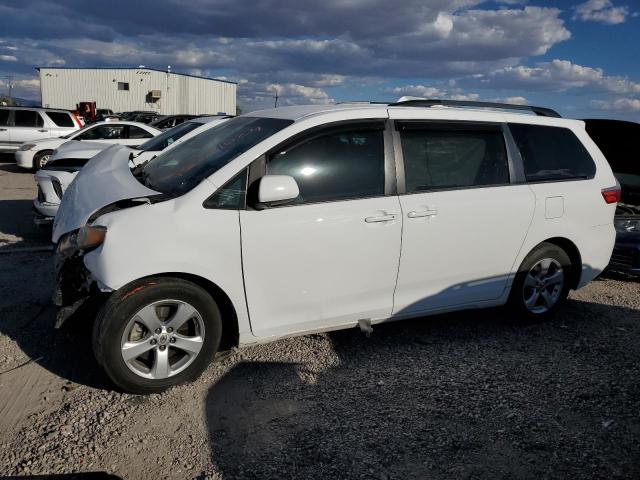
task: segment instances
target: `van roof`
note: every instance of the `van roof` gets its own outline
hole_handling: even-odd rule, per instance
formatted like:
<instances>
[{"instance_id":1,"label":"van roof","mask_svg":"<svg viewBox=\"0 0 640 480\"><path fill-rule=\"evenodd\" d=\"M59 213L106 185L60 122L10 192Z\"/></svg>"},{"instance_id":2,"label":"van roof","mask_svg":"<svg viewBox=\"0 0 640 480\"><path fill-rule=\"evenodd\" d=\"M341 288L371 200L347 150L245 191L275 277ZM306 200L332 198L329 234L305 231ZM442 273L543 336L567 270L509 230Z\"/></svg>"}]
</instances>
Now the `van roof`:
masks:
<instances>
[{"instance_id":1,"label":"van roof","mask_svg":"<svg viewBox=\"0 0 640 480\"><path fill-rule=\"evenodd\" d=\"M417 111L425 113L424 117L436 119L440 117L444 120L453 119L476 121L482 120L500 122L505 121L546 125L574 125L580 121L569 119L564 119L556 111L543 107L536 107L525 105L515 105L485 102L463 102L444 100L412 99L408 101L386 103L366 102L354 102L320 105L308 105L288 106L251 112L245 115L249 116L275 118L297 121L311 117L345 111L349 111L366 113L375 110L404 111L411 112L413 117Z\"/></svg>"}]
</instances>

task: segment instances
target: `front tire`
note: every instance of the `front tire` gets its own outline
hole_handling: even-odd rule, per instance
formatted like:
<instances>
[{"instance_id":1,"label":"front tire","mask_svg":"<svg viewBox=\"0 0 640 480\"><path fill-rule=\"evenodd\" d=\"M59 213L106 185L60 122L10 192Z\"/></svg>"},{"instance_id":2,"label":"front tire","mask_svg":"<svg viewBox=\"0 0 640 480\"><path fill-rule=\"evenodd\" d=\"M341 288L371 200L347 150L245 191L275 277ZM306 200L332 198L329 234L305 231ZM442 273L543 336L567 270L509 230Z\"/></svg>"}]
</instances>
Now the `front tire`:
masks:
<instances>
[{"instance_id":1,"label":"front tire","mask_svg":"<svg viewBox=\"0 0 640 480\"><path fill-rule=\"evenodd\" d=\"M517 273L513 284L509 302L514 312L520 320L527 322L545 320L554 315L567 298L569 292L573 266L567 253L560 247L552 243L544 242L536 247L523 261Z\"/></svg>"},{"instance_id":2,"label":"front tire","mask_svg":"<svg viewBox=\"0 0 640 480\"><path fill-rule=\"evenodd\" d=\"M222 325L219 309L212 297L198 285L181 279L161 277L133 282L114 293L105 304L98 315L93 330L93 347L96 358L114 384L124 391L137 394L158 393L174 385L196 379L212 360L220 344Z\"/></svg>"},{"instance_id":3,"label":"front tire","mask_svg":"<svg viewBox=\"0 0 640 480\"><path fill-rule=\"evenodd\" d=\"M37 171L43 168L49 160L53 150L45 150L40 152L39 152L34 156L33 163L33 171Z\"/></svg>"}]
</instances>

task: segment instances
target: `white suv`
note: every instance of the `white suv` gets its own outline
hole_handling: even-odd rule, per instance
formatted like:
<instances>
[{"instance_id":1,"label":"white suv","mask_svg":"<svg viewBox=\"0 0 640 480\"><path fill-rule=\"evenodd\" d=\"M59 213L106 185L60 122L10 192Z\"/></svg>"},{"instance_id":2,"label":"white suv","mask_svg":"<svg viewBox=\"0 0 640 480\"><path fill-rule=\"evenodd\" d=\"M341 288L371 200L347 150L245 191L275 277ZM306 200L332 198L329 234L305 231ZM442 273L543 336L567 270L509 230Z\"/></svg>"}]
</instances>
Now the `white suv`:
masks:
<instances>
[{"instance_id":1,"label":"white suv","mask_svg":"<svg viewBox=\"0 0 640 480\"><path fill-rule=\"evenodd\" d=\"M236 117L175 147L132 172L127 165L128 149L106 162L90 162L67 190L54 223L59 285L54 299L59 306L58 325L87 297L103 295L107 298L94 325L93 346L98 361L118 387L136 393L156 392L199 375L217 351L307 333L361 326L448 311L510 304L517 320L541 319L556 311L571 289L580 288L599 274L608 263L616 236L612 220L621 191L603 155L586 133L583 122L559 118L552 110L530 107L439 101L409 101L388 104L285 107ZM539 115L508 112L505 108L526 109Z\"/></svg>"},{"instance_id":2,"label":"white suv","mask_svg":"<svg viewBox=\"0 0 640 480\"><path fill-rule=\"evenodd\" d=\"M15 152L24 142L59 137L75 131L82 127L80 121L73 113L66 110L43 108L17 107L0 107L0 152L5 153Z\"/></svg>"}]
</instances>

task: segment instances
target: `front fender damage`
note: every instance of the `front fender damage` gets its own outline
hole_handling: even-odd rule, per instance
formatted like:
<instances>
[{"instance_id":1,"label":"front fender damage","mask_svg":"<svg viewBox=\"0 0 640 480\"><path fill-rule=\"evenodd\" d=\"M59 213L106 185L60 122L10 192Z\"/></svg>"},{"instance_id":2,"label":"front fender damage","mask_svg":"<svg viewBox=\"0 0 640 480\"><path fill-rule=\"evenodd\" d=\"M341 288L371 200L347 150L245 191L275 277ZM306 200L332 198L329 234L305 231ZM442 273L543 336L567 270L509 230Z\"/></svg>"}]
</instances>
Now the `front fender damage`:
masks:
<instances>
[{"instance_id":1,"label":"front fender damage","mask_svg":"<svg viewBox=\"0 0 640 480\"><path fill-rule=\"evenodd\" d=\"M90 299L112 291L93 277L84 264L84 253L79 250L69 255L63 255L57 253L54 260L57 277L56 287L52 298L53 302L58 308L55 320L54 328L59 328Z\"/></svg>"}]
</instances>

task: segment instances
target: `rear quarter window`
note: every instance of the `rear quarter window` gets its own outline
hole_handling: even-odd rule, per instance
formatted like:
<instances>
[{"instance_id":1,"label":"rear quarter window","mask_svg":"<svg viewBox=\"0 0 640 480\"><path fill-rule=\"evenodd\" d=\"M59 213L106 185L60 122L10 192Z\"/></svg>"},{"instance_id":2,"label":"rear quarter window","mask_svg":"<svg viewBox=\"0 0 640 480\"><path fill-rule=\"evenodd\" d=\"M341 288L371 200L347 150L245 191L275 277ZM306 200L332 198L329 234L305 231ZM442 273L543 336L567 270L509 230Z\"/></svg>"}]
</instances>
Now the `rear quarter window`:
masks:
<instances>
[{"instance_id":1,"label":"rear quarter window","mask_svg":"<svg viewBox=\"0 0 640 480\"><path fill-rule=\"evenodd\" d=\"M0 110L0 126L4 126L8 125L9 114L9 110Z\"/></svg>"},{"instance_id":2,"label":"rear quarter window","mask_svg":"<svg viewBox=\"0 0 640 480\"><path fill-rule=\"evenodd\" d=\"M65 112L46 111L46 115L53 121L56 126L61 127L73 127L75 126L72 118L70 114Z\"/></svg>"},{"instance_id":3,"label":"rear quarter window","mask_svg":"<svg viewBox=\"0 0 640 480\"><path fill-rule=\"evenodd\" d=\"M525 124L509 124L509 128L522 156L526 180L532 182L551 181L592 178L595 174L596 168L592 158L584 146L572 131L566 128Z\"/></svg>"}]
</instances>

